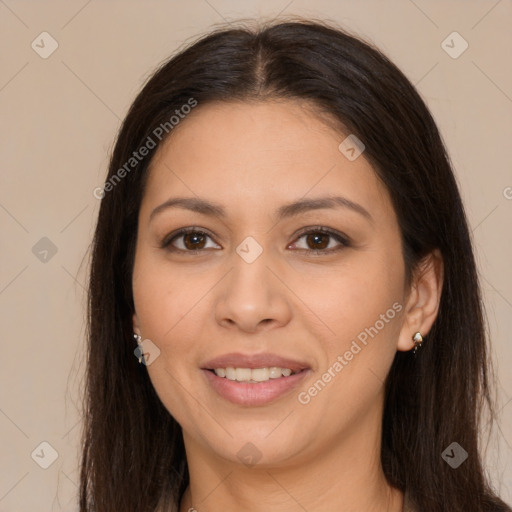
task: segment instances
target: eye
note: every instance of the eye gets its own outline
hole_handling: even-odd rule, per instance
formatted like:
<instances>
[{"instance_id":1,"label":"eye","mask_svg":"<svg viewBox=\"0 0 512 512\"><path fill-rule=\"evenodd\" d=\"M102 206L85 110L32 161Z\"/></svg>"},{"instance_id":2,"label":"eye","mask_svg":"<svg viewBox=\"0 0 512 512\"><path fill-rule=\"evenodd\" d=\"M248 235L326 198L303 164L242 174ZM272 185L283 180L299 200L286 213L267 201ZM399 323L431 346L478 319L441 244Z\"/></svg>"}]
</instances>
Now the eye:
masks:
<instances>
[{"instance_id":1,"label":"eye","mask_svg":"<svg viewBox=\"0 0 512 512\"><path fill-rule=\"evenodd\" d=\"M307 228L310 229L299 236L298 240L304 238L305 240L306 247L301 249L317 254L334 252L342 249L342 248L350 246L349 239L340 233L324 227L319 226L312 228ZM296 241L293 245L297 245Z\"/></svg>"},{"instance_id":2,"label":"eye","mask_svg":"<svg viewBox=\"0 0 512 512\"><path fill-rule=\"evenodd\" d=\"M297 240L305 239L306 247L297 247L310 253L318 254L322 254L335 252L351 245L347 236L336 231L320 226L306 228L308 231L303 231ZM212 248L217 249L221 247L217 245L207 247L207 241L212 238L210 234L203 230L195 227L191 227L181 229L165 238L160 246L172 252L180 252L190 254L197 254L205 249ZM298 248L293 246L298 243L297 242L287 247Z\"/></svg>"},{"instance_id":3,"label":"eye","mask_svg":"<svg viewBox=\"0 0 512 512\"><path fill-rule=\"evenodd\" d=\"M166 248L171 251L180 251L195 254L206 248L206 242L208 238L212 239L209 234L204 231L197 228L192 227L182 229L177 232L172 234L163 241L162 248Z\"/></svg>"}]
</instances>

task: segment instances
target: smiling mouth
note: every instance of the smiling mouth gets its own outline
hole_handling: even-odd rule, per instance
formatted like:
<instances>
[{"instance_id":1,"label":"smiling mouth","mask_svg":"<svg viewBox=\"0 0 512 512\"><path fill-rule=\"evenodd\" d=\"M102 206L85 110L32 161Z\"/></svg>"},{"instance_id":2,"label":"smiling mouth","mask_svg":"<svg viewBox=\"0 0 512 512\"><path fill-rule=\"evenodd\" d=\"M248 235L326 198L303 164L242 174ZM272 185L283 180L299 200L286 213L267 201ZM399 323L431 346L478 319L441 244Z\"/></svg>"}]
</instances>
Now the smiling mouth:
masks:
<instances>
[{"instance_id":1,"label":"smiling mouth","mask_svg":"<svg viewBox=\"0 0 512 512\"><path fill-rule=\"evenodd\" d=\"M202 371L206 378L206 381L216 393L228 401L240 406L249 407L265 406L291 393L293 389L300 385L312 370L307 367L293 369L278 367L240 368L230 367L218 368L203 368Z\"/></svg>"}]
</instances>

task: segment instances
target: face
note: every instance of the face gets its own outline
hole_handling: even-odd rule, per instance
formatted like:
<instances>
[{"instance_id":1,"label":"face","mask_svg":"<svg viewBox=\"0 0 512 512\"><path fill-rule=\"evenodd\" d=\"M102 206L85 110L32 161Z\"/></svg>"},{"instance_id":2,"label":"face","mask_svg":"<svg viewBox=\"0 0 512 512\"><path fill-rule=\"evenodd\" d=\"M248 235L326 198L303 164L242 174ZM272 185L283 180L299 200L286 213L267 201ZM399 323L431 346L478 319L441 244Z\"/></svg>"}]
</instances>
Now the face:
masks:
<instances>
[{"instance_id":1,"label":"face","mask_svg":"<svg viewBox=\"0 0 512 512\"><path fill-rule=\"evenodd\" d=\"M246 455L258 458L260 464L295 464L372 429L381 419L384 382L404 329L405 276L399 227L388 193L363 155L351 160L338 147L346 136L331 128L302 103L283 101L272 103L221 103L197 106L159 150L152 163L140 211L133 283L135 309L134 330L142 335L149 353L159 354L146 365L151 381L163 404L183 428L187 451L200 450L206 456L239 463ZM179 197L192 201L169 204Z\"/></svg>"}]
</instances>

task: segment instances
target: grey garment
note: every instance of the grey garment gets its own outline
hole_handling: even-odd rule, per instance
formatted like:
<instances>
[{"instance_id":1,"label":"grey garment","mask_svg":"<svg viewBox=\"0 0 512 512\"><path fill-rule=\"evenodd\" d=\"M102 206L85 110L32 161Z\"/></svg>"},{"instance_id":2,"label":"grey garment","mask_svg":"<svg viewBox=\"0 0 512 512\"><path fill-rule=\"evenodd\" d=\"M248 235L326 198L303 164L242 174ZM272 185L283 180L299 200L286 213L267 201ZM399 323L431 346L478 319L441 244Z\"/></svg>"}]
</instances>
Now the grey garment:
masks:
<instances>
[{"instance_id":1,"label":"grey garment","mask_svg":"<svg viewBox=\"0 0 512 512\"><path fill-rule=\"evenodd\" d=\"M402 512L419 512L417 508L413 506L413 504L408 492L407 489L404 492L404 499Z\"/></svg>"}]
</instances>

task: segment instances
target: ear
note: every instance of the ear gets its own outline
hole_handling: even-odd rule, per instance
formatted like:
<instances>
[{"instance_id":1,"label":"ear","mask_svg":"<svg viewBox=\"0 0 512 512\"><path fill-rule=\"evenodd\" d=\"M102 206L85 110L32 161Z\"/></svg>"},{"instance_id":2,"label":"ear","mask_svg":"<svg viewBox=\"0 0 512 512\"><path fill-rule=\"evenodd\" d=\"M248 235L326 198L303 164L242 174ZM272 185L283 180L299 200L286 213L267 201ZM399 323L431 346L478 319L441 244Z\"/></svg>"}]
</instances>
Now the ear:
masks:
<instances>
[{"instance_id":1,"label":"ear","mask_svg":"<svg viewBox=\"0 0 512 512\"><path fill-rule=\"evenodd\" d=\"M397 344L397 350L404 351L411 350L414 346L413 337L416 332L420 332L423 337L429 332L437 316L439 307L444 277L444 266L440 250L436 249L422 259L413 273L409 293L407 297L404 315L404 319Z\"/></svg>"}]
</instances>

